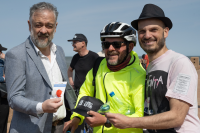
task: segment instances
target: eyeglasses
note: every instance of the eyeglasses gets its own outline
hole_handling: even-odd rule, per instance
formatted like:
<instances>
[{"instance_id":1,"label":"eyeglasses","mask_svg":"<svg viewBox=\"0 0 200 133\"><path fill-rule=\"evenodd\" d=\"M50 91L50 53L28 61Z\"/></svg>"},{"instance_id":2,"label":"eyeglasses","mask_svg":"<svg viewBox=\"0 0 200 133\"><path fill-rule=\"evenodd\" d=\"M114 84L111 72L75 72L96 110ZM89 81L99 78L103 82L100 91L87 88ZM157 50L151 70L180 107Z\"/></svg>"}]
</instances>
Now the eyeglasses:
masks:
<instances>
[{"instance_id":1,"label":"eyeglasses","mask_svg":"<svg viewBox=\"0 0 200 133\"><path fill-rule=\"evenodd\" d=\"M120 48L122 45L122 43L126 44L124 43L126 42L120 42L114 41L116 42L100 42L102 43L102 47L105 49L108 49L110 47L111 43L113 47L116 48Z\"/></svg>"}]
</instances>

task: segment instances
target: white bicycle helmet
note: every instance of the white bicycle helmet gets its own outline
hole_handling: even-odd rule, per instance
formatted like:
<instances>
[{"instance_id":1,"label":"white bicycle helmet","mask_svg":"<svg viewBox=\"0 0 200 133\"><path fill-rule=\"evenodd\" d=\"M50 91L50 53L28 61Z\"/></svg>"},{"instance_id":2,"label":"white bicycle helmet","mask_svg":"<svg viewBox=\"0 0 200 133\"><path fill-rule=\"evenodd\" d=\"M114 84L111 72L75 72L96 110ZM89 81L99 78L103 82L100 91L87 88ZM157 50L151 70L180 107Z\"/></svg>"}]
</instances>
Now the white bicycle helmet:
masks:
<instances>
[{"instance_id":1,"label":"white bicycle helmet","mask_svg":"<svg viewBox=\"0 0 200 133\"><path fill-rule=\"evenodd\" d=\"M107 24L100 33L101 41L104 41L105 38L110 37L119 37L123 38L127 41L130 42L132 41L136 47L137 38L136 40L136 32L134 28L129 25L125 23L119 22L112 22L108 24Z\"/></svg>"}]
</instances>

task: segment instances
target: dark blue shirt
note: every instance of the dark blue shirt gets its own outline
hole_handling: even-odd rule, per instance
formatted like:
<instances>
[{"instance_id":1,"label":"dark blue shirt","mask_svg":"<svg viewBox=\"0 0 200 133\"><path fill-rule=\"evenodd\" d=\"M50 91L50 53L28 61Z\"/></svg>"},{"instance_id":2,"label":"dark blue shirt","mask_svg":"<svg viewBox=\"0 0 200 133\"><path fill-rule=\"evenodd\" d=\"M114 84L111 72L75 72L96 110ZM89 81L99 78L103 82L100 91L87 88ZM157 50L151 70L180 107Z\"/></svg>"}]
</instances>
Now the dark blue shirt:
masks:
<instances>
[{"instance_id":1,"label":"dark blue shirt","mask_svg":"<svg viewBox=\"0 0 200 133\"><path fill-rule=\"evenodd\" d=\"M4 68L4 62L1 58L0 61L0 82L4 82L3 74Z\"/></svg>"}]
</instances>

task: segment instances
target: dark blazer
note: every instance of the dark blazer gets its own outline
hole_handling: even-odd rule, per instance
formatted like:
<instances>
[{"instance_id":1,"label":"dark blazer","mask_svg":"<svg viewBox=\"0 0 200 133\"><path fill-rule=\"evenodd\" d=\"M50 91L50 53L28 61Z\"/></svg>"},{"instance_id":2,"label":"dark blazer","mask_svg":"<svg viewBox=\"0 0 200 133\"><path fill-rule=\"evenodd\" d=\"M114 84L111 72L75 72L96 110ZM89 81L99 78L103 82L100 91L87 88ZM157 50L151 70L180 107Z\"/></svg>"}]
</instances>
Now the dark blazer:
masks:
<instances>
[{"instance_id":1,"label":"dark blazer","mask_svg":"<svg viewBox=\"0 0 200 133\"><path fill-rule=\"evenodd\" d=\"M6 53L5 62L5 69L6 83L8 94L8 100L9 104L14 111L12 120L10 128L10 133L51 133L53 114L51 113L45 113L41 116L37 115L36 106L39 102L43 102L49 98L52 90L52 86L43 64L39 55L35 50L33 45L29 37L25 42L13 48ZM67 67L64 53L63 49L59 46L57 46L56 56L56 60L61 71L62 75L64 81L67 81L68 77L67 76ZM68 103L70 109L74 108L76 101L76 96L73 89L68 83L65 93L65 99Z\"/></svg>"}]
</instances>

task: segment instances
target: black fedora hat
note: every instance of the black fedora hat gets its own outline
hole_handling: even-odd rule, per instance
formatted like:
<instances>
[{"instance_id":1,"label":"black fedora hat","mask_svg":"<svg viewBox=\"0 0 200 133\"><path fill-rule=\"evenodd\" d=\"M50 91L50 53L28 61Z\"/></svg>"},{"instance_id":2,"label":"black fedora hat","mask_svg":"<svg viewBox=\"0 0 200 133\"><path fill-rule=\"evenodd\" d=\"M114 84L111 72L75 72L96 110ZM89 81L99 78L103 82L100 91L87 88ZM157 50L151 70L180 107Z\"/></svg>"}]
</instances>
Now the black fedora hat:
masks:
<instances>
[{"instance_id":1,"label":"black fedora hat","mask_svg":"<svg viewBox=\"0 0 200 133\"><path fill-rule=\"evenodd\" d=\"M132 21L131 24L137 31L138 29L138 21L141 20L152 18L156 18L162 20L166 27L168 27L170 29L171 29L173 24L172 24L171 20L167 17L165 17L164 11L159 7L153 4L146 4L143 9L141 14L140 15L138 19Z\"/></svg>"},{"instance_id":2,"label":"black fedora hat","mask_svg":"<svg viewBox=\"0 0 200 133\"><path fill-rule=\"evenodd\" d=\"M4 47L3 48L1 44L0 43L0 51L6 51L8 49Z\"/></svg>"}]
</instances>

